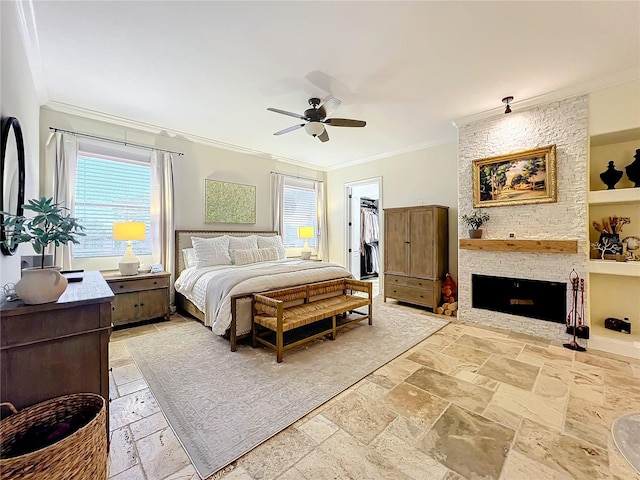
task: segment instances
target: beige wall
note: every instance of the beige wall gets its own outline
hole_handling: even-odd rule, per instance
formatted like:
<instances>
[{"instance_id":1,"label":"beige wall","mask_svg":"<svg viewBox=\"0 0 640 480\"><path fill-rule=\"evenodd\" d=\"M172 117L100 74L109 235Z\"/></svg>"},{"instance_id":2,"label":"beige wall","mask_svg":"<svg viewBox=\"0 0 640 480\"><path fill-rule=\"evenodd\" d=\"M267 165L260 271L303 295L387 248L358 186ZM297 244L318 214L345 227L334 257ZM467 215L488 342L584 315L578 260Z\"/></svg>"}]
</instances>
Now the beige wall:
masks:
<instances>
[{"instance_id":1,"label":"beige wall","mask_svg":"<svg viewBox=\"0 0 640 480\"><path fill-rule=\"evenodd\" d=\"M640 125L640 80L636 80L589 93L589 103L590 107L589 118L589 136L635 128Z\"/></svg>"},{"instance_id":2,"label":"beige wall","mask_svg":"<svg viewBox=\"0 0 640 480\"><path fill-rule=\"evenodd\" d=\"M429 148L327 172L328 221L330 262L346 265L345 212L345 183L378 177L382 177L382 208L418 205L437 204L449 207L449 270L457 281L457 206L458 202L457 187L457 173L458 159L456 143L448 143ZM385 249L382 242L381 253ZM383 215L381 215L381 226L383 223Z\"/></svg>"},{"instance_id":3,"label":"beige wall","mask_svg":"<svg viewBox=\"0 0 640 480\"><path fill-rule=\"evenodd\" d=\"M46 163L44 152L46 142L52 127L170 150L185 153L175 157L174 170L175 204L175 229L207 229L248 231L253 230L272 230L270 190L270 172L274 171L302 177L324 180L324 173L273 160L269 158L226 150L159 133L148 132L92 118L56 111L43 107L40 116L40 134L42 165L42 189L50 193L52 182L52 166ZM256 224L226 224L220 223L204 224L204 182L205 178L256 186Z\"/></svg>"},{"instance_id":4,"label":"beige wall","mask_svg":"<svg viewBox=\"0 0 640 480\"><path fill-rule=\"evenodd\" d=\"M0 54L1 62L0 113L2 117L11 116L19 120L23 134L25 151L25 200L38 196L38 180L39 176L38 157L38 127L39 105L26 54L23 48L18 25L20 21L17 14L17 7L15 3L2 1L0 5L0 27L1 31L0 42L1 46ZM4 285L9 282L17 282L20 278L20 255L26 255L34 253L30 245L19 245L15 256L8 256L0 255L0 284Z\"/></svg>"}]
</instances>

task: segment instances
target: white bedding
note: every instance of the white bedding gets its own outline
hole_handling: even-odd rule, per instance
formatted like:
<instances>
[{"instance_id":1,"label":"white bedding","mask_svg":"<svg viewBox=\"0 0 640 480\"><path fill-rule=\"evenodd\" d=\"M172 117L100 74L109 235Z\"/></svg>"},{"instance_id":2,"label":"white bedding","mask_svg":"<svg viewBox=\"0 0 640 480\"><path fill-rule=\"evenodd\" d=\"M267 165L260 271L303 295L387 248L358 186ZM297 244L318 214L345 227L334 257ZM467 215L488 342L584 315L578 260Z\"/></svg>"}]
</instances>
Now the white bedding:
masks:
<instances>
[{"instance_id":1,"label":"white bedding","mask_svg":"<svg viewBox=\"0 0 640 480\"><path fill-rule=\"evenodd\" d=\"M175 284L176 291L182 294L205 313L205 325L211 326L214 333L221 335L229 328L231 321L231 296L239 294L247 294L308 283L347 277L351 277L350 272L341 266L332 263L293 259L285 259L245 265L221 265L197 269L193 267L183 270Z\"/></svg>"}]
</instances>

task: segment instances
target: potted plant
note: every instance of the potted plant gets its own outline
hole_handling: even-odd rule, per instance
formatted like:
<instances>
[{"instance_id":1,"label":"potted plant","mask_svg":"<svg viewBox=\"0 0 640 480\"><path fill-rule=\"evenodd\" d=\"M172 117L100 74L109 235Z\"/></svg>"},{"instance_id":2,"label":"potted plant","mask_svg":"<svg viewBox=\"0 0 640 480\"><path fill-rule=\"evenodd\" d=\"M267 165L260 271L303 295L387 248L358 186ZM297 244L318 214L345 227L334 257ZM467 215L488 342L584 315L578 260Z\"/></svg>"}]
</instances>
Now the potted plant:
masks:
<instances>
[{"instance_id":1,"label":"potted plant","mask_svg":"<svg viewBox=\"0 0 640 480\"><path fill-rule=\"evenodd\" d=\"M469 234L470 238L482 238L482 229L479 228L490 219L489 215L478 210L473 212L469 215L462 215L462 220L470 227Z\"/></svg>"},{"instance_id":2,"label":"potted plant","mask_svg":"<svg viewBox=\"0 0 640 480\"><path fill-rule=\"evenodd\" d=\"M53 202L52 198L43 197L39 199L32 199L22 206L24 210L33 212L35 216L28 218L23 215L17 215L6 212L1 212L7 237L4 243L6 247L13 248L22 243L31 243L34 251L42 256L41 267L23 269L21 279L16 285L16 293L27 304L39 304L57 301L67 287L67 280L59 272L60 268L44 267L44 257L47 247L52 244L58 246L73 243L78 244L77 236L84 236L84 227L79 224L77 219L68 215L68 209Z\"/></svg>"}]
</instances>

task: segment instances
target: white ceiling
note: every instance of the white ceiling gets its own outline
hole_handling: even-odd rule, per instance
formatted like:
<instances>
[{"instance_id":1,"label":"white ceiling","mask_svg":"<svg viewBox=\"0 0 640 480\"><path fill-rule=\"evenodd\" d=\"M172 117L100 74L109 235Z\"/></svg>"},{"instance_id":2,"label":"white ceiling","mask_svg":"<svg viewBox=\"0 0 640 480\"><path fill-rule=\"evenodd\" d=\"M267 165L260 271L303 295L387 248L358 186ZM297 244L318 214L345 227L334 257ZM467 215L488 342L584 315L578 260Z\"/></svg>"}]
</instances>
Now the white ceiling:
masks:
<instances>
[{"instance_id":1,"label":"white ceiling","mask_svg":"<svg viewBox=\"0 0 640 480\"><path fill-rule=\"evenodd\" d=\"M236 146L324 169L419 148L457 138L452 120L501 107L501 98L513 94L517 111L519 101L626 73L637 77L640 70L640 2L384 2L106 1L33 1L33 5L42 61L42 77L48 100L76 106ZM332 94L343 102L332 116L367 120L366 128L326 127L331 140L324 144L300 130L276 137L272 133L301 122L266 110L268 106L303 113L311 96L326 98Z\"/></svg>"}]
</instances>

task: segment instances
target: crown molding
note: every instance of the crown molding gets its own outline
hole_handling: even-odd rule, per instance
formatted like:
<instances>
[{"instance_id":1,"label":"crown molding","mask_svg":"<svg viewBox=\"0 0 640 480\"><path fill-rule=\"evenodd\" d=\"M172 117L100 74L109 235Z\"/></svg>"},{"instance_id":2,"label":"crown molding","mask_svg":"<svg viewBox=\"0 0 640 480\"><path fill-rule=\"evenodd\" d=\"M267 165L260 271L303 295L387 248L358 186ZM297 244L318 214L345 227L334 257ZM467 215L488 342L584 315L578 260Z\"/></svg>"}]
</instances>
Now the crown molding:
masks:
<instances>
[{"instance_id":1,"label":"crown molding","mask_svg":"<svg viewBox=\"0 0 640 480\"><path fill-rule=\"evenodd\" d=\"M318 171L325 171L321 167L286 157L275 156L269 153L251 149L237 145L226 143L213 139L176 130L171 129L157 125L138 121L60 102L51 101L43 105L42 108L66 114L73 115L88 119L121 126L122 127L134 129L157 135L167 136L196 143L267 159L295 165L301 167Z\"/></svg>"},{"instance_id":2,"label":"crown molding","mask_svg":"<svg viewBox=\"0 0 640 480\"><path fill-rule=\"evenodd\" d=\"M457 131L449 137L419 144L351 161L337 165L321 166L308 163L285 157L277 156L269 153L251 149L237 145L226 143L213 139L171 129L157 125L142 122L60 102L48 101L42 108L66 114L73 115L92 120L113 124L154 134L174 137L196 143L285 163L312 170L326 172L373 161L457 141Z\"/></svg>"},{"instance_id":3,"label":"crown molding","mask_svg":"<svg viewBox=\"0 0 640 480\"><path fill-rule=\"evenodd\" d=\"M45 80L44 70L33 7L32 0L23 0L11 2L15 5L21 40L31 73L32 79L39 104L42 105L48 101L48 92Z\"/></svg>"},{"instance_id":4,"label":"crown molding","mask_svg":"<svg viewBox=\"0 0 640 480\"><path fill-rule=\"evenodd\" d=\"M453 135L436 140L413 145L408 147L370 156L337 165L328 166L325 171L335 171L343 168L396 156L450 143L457 142L457 131Z\"/></svg>"},{"instance_id":5,"label":"crown molding","mask_svg":"<svg viewBox=\"0 0 640 480\"><path fill-rule=\"evenodd\" d=\"M514 113L547 103L562 100L571 97L586 94L606 88L640 79L640 68L636 67L593 80L587 81L568 87L519 101L511 102L510 105ZM456 119L451 122L455 127L457 127L504 114L504 106L503 106Z\"/></svg>"}]
</instances>

